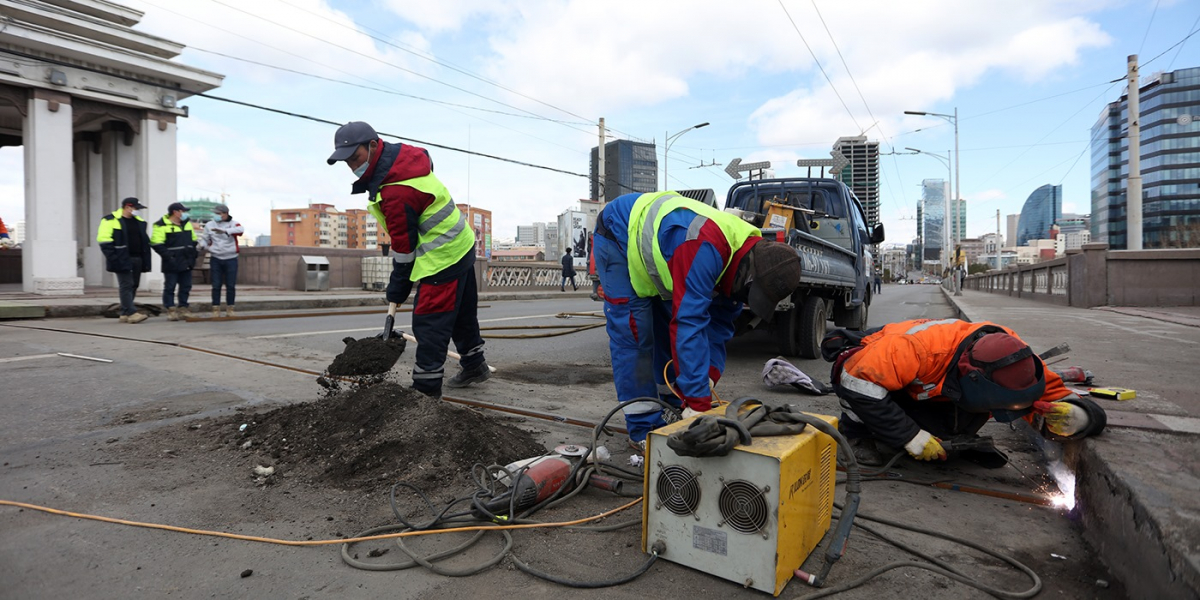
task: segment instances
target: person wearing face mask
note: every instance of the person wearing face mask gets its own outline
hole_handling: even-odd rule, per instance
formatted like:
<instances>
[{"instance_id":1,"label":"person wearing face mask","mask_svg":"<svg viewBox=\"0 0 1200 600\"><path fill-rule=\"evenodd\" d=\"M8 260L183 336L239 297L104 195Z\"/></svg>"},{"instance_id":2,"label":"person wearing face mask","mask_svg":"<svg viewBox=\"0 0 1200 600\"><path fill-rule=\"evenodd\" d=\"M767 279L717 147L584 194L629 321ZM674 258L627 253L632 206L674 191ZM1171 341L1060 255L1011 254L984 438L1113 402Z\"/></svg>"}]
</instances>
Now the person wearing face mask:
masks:
<instances>
[{"instance_id":1,"label":"person wearing face mask","mask_svg":"<svg viewBox=\"0 0 1200 600\"><path fill-rule=\"evenodd\" d=\"M120 305L119 322L138 324L147 319L147 315L136 311L134 300L142 274L151 270L151 245L146 232L147 222L135 213L146 208L137 198L130 197L123 200L119 209L102 217L97 234L97 241L106 260L106 271L115 273L118 281Z\"/></svg>"},{"instance_id":2,"label":"person wearing face mask","mask_svg":"<svg viewBox=\"0 0 1200 600\"><path fill-rule=\"evenodd\" d=\"M218 204L213 209L213 219L205 224L203 234L200 241L200 247L208 251L210 255L209 263L212 288L212 318L220 318L221 296L222 286L226 291L225 315L229 317L236 317L235 310L236 282L238 270L238 256L240 249L238 239L244 232L244 227L230 217L228 205Z\"/></svg>"},{"instance_id":3,"label":"person wearing face mask","mask_svg":"<svg viewBox=\"0 0 1200 600\"><path fill-rule=\"evenodd\" d=\"M393 269L386 292L388 303L403 304L415 287L412 330L419 343L413 373L413 388L431 397L441 397L448 344L452 339L460 356L460 372L444 383L455 388L485 381L489 377L477 316L478 301L474 269L475 257L475 234L462 213L456 207L448 190L433 173L432 161L426 149L407 144L383 142L370 125L362 121L345 124L334 133L335 150L326 161L330 165L344 161L355 176L351 194L368 193L368 209L389 236Z\"/></svg>"},{"instance_id":4,"label":"person wearing face mask","mask_svg":"<svg viewBox=\"0 0 1200 600\"><path fill-rule=\"evenodd\" d=\"M192 284L192 273L197 257L197 238L193 225L186 214L190 209L180 202L174 202L168 208L167 214L153 223L150 243L153 250L161 256L161 270L164 276L164 284L162 300L163 306L168 310L168 321L185 320L191 315L188 302ZM175 297L178 288L178 308L176 308Z\"/></svg>"}]
</instances>

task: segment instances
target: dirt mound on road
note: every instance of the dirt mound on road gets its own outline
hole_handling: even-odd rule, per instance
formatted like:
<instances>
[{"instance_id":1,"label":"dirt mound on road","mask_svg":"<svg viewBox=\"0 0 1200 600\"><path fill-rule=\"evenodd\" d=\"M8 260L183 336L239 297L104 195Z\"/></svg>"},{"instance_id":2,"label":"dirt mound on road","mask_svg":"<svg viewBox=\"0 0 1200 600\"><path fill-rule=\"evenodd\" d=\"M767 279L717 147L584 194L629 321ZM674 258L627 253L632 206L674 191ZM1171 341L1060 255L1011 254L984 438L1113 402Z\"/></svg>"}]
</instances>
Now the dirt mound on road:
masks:
<instances>
[{"instance_id":1,"label":"dirt mound on road","mask_svg":"<svg viewBox=\"0 0 1200 600\"><path fill-rule=\"evenodd\" d=\"M216 421L197 430L212 432L221 448L246 453L255 465L274 466L275 475L349 490L377 489L382 485L402 480L426 488L459 484L466 480L473 463L504 464L546 452L529 433L499 421L496 417L431 398L389 381L313 402L286 406L256 415L241 415ZM244 431L237 430L241 423L248 424Z\"/></svg>"}]
</instances>

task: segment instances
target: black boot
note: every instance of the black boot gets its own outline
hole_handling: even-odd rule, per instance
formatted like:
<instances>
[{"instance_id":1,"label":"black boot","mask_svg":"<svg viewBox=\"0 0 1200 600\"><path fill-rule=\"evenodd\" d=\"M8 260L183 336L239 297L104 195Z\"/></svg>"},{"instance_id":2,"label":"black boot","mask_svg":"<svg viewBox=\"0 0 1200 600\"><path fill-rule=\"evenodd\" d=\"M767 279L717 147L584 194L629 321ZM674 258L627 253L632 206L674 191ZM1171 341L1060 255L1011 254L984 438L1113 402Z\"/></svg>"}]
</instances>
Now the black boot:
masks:
<instances>
[{"instance_id":1,"label":"black boot","mask_svg":"<svg viewBox=\"0 0 1200 600\"><path fill-rule=\"evenodd\" d=\"M468 386L475 383L480 383L485 381L490 377L490 372L486 362L482 362L479 366L469 370L463 368L458 374L446 381L445 385L452 388L460 388Z\"/></svg>"}]
</instances>

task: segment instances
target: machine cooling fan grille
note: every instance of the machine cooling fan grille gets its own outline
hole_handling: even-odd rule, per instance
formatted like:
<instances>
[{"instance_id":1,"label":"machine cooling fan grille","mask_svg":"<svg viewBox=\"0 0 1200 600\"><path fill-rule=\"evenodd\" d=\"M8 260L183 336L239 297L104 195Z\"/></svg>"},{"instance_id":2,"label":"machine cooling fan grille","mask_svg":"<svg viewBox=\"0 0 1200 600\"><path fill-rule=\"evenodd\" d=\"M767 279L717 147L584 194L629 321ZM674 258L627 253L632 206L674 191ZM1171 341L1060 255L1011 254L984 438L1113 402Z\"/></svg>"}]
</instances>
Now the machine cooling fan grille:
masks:
<instances>
[{"instance_id":1,"label":"machine cooling fan grille","mask_svg":"<svg viewBox=\"0 0 1200 600\"><path fill-rule=\"evenodd\" d=\"M828 446L823 451L821 457L821 478L818 484L820 488L819 510L822 518L832 513L832 488L826 483L830 480L831 472L834 467L834 446Z\"/></svg>"},{"instance_id":2,"label":"machine cooling fan grille","mask_svg":"<svg viewBox=\"0 0 1200 600\"><path fill-rule=\"evenodd\" d=\"M724 483L718 499L718 505L723 521L736 531L748 534L758 533L766 527L769 515L769 510L764 491L757 486L747 481L741 480L735 480Z\"/></svg>"},{"instance_id":3,"label":"machine cooling fan grille","mask_svg":"<svg viewBox=\"0 0 1200 600\"><path fill-rule=\"evenodd\" d=\"M692 472L681 466L672 465L663 467L657 479L656 489L659 503L674 514L684 516L696 513L700 500L700 488L698 480Z\"/></svg>"}]
</instances>

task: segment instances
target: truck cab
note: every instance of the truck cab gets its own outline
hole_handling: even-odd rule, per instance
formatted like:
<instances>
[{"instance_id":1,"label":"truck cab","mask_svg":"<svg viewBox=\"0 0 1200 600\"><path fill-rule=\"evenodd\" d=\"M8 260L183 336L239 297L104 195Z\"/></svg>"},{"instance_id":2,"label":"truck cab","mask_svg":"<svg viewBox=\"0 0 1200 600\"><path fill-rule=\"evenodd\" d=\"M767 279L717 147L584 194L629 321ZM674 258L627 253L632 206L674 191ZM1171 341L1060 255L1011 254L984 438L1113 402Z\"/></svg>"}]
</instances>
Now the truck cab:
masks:
<instances>
[{"instance_id":1,"label":"truck cab","mask_svg":"<svg viewBox=\"0 0 1200 600\"><path fill-rule=\"evenodd\" d=\"M729 189L724 210L760 228L765 238L786 243L796 249L802 265L801 283L791 297L791 306L781 305L769 326L774 332L784 354L812 358L820 356L820 341L824 337L828 320L832 319L838 326L861 330L866 328L871 297L871 284L874 276L871 246L883 242L884 232L881 223L868 230L862 203L844 183L832 178L784 178L740 182ZM766 323L752 317L750 322L760 327Z\"/></svg>"}]
</instances>

